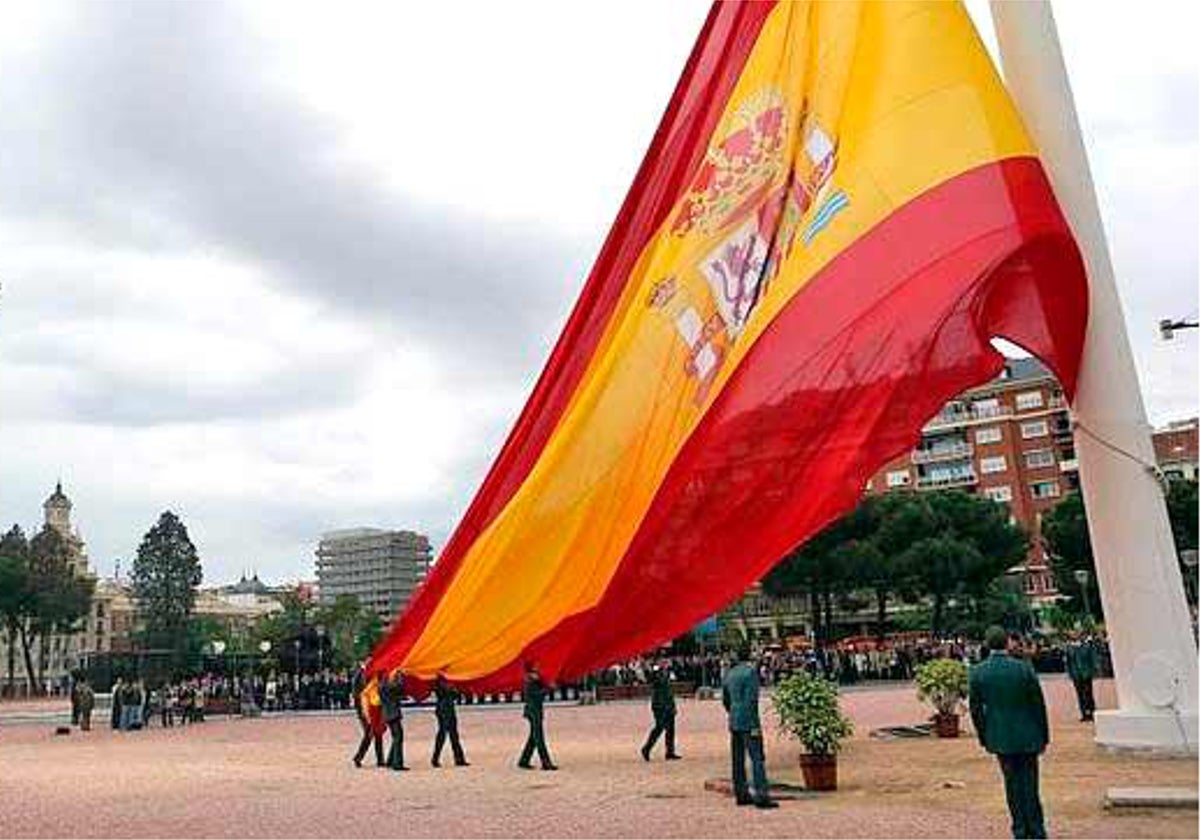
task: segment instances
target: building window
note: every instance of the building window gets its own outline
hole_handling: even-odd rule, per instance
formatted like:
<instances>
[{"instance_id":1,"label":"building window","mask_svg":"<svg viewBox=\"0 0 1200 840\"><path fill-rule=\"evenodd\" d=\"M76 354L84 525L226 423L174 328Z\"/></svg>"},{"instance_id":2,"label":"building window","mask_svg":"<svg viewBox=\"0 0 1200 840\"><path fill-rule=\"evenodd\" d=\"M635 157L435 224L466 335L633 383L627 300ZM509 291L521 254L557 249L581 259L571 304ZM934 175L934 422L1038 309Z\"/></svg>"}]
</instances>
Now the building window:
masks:
<instances>
[{"instance_id":1,"label":"building window","mask_svg":"<svg viewBox=\"0 0 1200 840\"><path fill-rule=\"evenodd\" d=\"M1024 411L1042 408L1044 404L1043 396L1041 391L1030 391L1021 393L1016 396L1016 407L1018 411Z\"/></svg>"},{"instance_id":2,"label":"building window","mask_svg":"<svg viewBox=\"0 0 1200 840\"><path fill-rule=\"evenodd\" d=\"M1011 487L1007 485L1000 485L993 487L985 488L983 492L986 497L996 502L1011 502L1013 497Z\"/></svg>"},{"instance_id":3,"label":"building window","mask_svg":"<svg viewBox=\"0 0 1200 840\"><path fill-rule=\"evenodd\" d=\"M976 401L973 405L973 409L977 417L993 417L1000 414L1000 408L998 399L994 398L988 398Z\"/></svg>"},{"instance_id":4,"label":"building window","mask_svg":"<svg viewBox=\"0 0 1200 840\"><path fill-rule=\"evenodd\" d=\"M1058 481L1055 480L1051 481L1041 481L1031 483L1030 487L1032 496L1036 499L1055 498L1060 495L1060 489Z\"/></svg>"},{"instance_id":5,"label":"building window","mask_svg":"<svg viewBox=\"0 0 1200 840\"><path fill-rule=\"evenodd\" d=\"M908 470L902 470L898 471L892 471L887 473L887 486L891 488L903 486L907 486L911 481L911 477Z\"/></svg>"},{"instance_id":6,"label":"building window","mask_svg":"<svg viewBox=\"0 0 1200 840\"><path fill-rule=\"evenodd\" d=\"M1028 468L1054 467L1055 463L1055 458L1052 450L1046 449L1039 449L1025 452L1025 463Z\"/></svg>"},{"instance_id":7,"label":"building window","mask_svg":"<svg viewBox=\"0 0 1200 840\"><path fill-rule=\"evenodd\" d=\"M1007 467L1006 456L995 456L986 458L980 459L980 472L983 474L991 474L1006 471Z\"/></svg>"},{"instance_id":8,"label":"building window","mask_svg":"<svg viewBox=\"0 0 1200 840\"><path fill-rule=\"evenodd\" d=\"M1020 424L1022 439L1028 439L1047 436L1048 432L1048 425L1045 419L1040 420L1026 421Z\"/></svg>"},{"instance_id":9,"label":"building window","mask_svg":"<svg viewBox=\"0 0 1200 840\"><path fill-rule=\"evenodd\" d=\"M1001 428L993 426L991 427L983 427L976 430L975 437L977 444L985 444L1001 442L1003 437Z\"/></svg>"}]
</instances>

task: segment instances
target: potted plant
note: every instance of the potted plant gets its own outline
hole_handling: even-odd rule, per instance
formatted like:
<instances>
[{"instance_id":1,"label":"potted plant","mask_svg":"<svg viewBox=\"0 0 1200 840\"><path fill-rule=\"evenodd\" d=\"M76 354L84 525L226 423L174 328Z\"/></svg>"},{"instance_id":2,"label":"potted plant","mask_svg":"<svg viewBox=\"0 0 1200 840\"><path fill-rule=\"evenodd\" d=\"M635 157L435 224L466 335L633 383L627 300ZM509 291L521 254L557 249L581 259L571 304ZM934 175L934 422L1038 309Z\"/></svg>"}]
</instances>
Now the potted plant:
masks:
<instances>
[{"instance_id":1,"label":"potted plant","mask_svg":"<svg viewBox=\"0 0 1200 840\"><path fill-rule=\"evenodd\" d=\"M918 700L931 704L935 710L934 727L939 738L957 738L959 734L959 720L962 703L966 699L968 690L968 669L961 661L943 658L929 661L918 666L915 673Z\"/></svg>"},{"instance_id":2,"label":"potted plant","mask_svg":"<svg viewBox=\"0 0 1200 840\"><path fill-rule=\"evenodd\" d=\"M837 789L837 754L843 740L853 733L853 723L841 712L837 686L833 683L801 671L791 675L780 682L771 696L781 731L799 741L805 750L800 756L800 765L807 789L824 791Z\"/></svg>"}]
</instances>

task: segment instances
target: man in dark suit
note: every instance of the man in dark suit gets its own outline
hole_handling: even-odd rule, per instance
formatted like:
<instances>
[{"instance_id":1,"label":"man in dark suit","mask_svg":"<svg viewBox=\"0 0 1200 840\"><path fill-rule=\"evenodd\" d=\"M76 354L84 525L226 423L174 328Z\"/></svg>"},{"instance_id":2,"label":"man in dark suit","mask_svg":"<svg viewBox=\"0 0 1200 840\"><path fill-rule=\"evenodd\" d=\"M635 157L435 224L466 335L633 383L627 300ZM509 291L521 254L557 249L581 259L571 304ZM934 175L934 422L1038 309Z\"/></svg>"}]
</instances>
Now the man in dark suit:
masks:
<instances>
[{"instance_id":1,"label":"man in dark suit","mask_svg":"<svg viewBox=\"0 0 1200 840\"><path fill-rule=\"evenodd\" d=\"M675 730L676 704L671 684L671 674L666 662L661 660L650 674L651 700L651 709L654 719L654 725L650 732L647 740L641 749L642 758L649 762L651 752L659 737L665 732L666 760L676 760L680 758L675 749Z\"/></svg>"},{"instance_id":2,"label":"man in dark suit","mask_svg":"<svg viewBox=\"0 0 1200 840\"><path fill-rule=\"evenodd\" d=\"M402 721L402 701L404 694L403 673L398 670L389 678L381 681L379 686L382 715L391 736L391 746L389 751L387 764L393 771L405 771L409 769L404 763L403 748L404 737Z\"/></svg>"},{"instance_id":3,"label":"man in dark suit","mask_svg":"<svg viewBox=\"0 0 1200 840\"><path fill-rule=\"evenodd\" d=\"M362 761L373 742L376 761L376 766L385 766L382 741L382 733L376 730L371 721L364 692L368 682L364 664L357 668L353 674L351 687L355 712L362 731L360 743L352 760L356 767L361 767Z\"/></svg>"},{"instance_id":4,"label":"man in dark suit","mask_svg":"<svg viewBox=\"0 0 1200 840\"><path fill-rule=\"evenodd\" d=\"M1079 632L1074 632L1065 652L1066 671L1075 688L1081 721L1090 721L1094 719L1095 705L1093 681L1099 670L1099 658L1091 639L1082 636Z\"/></svg>"},{"instance_id":5,"label":"man in dark suit","mask_svg":"<svg viewBox=\"0 0 1200 840\"><path fill-rule=\"evenodd\" d=\"M523 769L531 769L531 759L536 748L543 771L552 771L558 769L552 760L545 742L544 727L544 704L546 688L535 662L527 661L524 665L525 673L522 693L523 701L523 715L529 723L529 733L517 766Z\"/></svg>"},{"instance_id":6,"label":"man in dark suit","mask_svg":"<svg viewBox=\"0 0 1200 840\"><path fill-rule=\"evenodd\" d=\"M444 674L438 674L435 683L435 713L438 727L431 764L439 768L441 752L447 739L449 739L456 766L469 766L460 741L457 725L456 703L458 698L458 693L448 682Z\"/></svg>"},{"instance_id":7,"label":"man in dark suit","mask_svg":"<svg viewBox=\"0 0 1200 840\"><path fill-rule=\"evenodd\" d=\"M727 714L731 740L732 780L737 805L752 805L765 809L778 807L778 803L770 799L768 782L765 769L765 758L759 708L759 681L757 671L749 662L749 650L743 647L738 650L736 663L726 674L722 687L722 701ZM752 769L753 797L747 786L745 761L748 752Z\"/></svg>"},{"instance_id":8,"label":"man in dark suit","mask_svg":"<svg viewBox=\"0 0 1200 840\"><path fill-rule=\"evenodd\" d=\"M1038 679L1028 662L1008 655L1006 649L1008 640L1002 628L991 627L984 638L990 655L983 662L971 669L969 680L970 713L979 741L988 752L996 755L1003 775L1007 802L1012 822L1012 833L1015 838L1046 838L1046 833L1039 789L1038 760L1050 740L1043 694Z\"/></svg>"}]
</instances>

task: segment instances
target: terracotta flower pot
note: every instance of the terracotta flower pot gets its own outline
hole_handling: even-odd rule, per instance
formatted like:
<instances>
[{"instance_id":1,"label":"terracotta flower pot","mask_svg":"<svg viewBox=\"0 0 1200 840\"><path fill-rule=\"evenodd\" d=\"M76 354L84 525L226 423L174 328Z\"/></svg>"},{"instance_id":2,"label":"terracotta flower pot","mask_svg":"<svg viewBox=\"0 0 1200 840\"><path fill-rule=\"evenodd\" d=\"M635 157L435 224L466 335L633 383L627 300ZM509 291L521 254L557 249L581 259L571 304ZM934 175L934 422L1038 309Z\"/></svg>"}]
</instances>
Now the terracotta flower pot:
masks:
<instances>
[{"instance_id":1,"label":"terracotta flower pot","mask_svg":"<svg viewBox=\"0 0 1200 840\"><path fill-rule=\"evenodd\" d=\"M799 757L805 787L810 790L819 791L829 791L836 790L838 785L837 766L837 754L814 754L802 753Z\"/></svg>"},{"instance_id":2,"label":"terracotta flower pot","mask_svg":"<svg viewBox=\"0 0 1200 840\"><path fill-rule=\"evenodd\" d=\"M958 738L960 733L960 728L959 724L960 718L958 714L952 713L937 713L934 718L934 730L938 738Z\"/></svg>"}]
</instances>

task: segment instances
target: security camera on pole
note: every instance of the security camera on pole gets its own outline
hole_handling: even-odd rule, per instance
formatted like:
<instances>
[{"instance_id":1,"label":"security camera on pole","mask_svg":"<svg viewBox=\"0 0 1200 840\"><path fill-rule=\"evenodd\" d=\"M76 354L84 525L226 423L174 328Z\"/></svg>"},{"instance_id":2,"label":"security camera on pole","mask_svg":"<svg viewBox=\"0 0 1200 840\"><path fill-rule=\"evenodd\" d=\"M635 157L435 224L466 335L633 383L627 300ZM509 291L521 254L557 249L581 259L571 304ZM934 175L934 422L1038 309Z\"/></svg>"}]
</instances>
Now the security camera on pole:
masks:
<instances>
[{"instance_id":1,"label":"security camera on pole","mask_svg":"<svg viewBox=\"0 0 1200 840\"><path fill-rule=\"evenodd\" d=\"M1096 740L1103 746L1195 753L1197 740L1197 651L1162 490L1154 468L1154 451L1091 176L1051 10L1047 2L991 2L1006 83L1038 148L1057 196L1082 251L1090 280L1089 320L1074 411L1076 419L1076 447L1098 582L1112 652L1119 708L1096 713Z\"/></svg>"}]
</instances>

